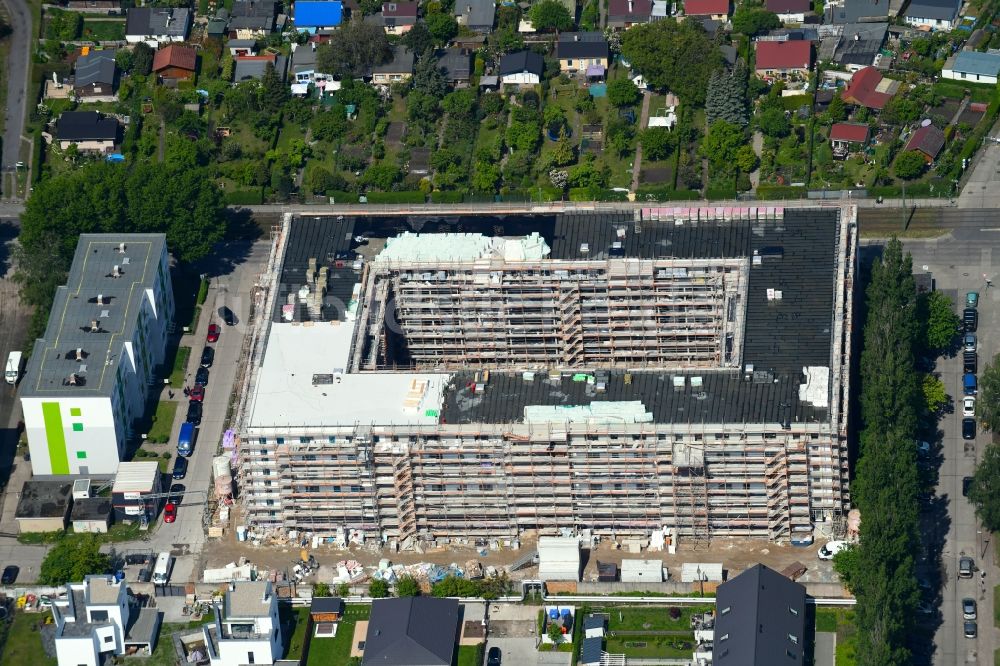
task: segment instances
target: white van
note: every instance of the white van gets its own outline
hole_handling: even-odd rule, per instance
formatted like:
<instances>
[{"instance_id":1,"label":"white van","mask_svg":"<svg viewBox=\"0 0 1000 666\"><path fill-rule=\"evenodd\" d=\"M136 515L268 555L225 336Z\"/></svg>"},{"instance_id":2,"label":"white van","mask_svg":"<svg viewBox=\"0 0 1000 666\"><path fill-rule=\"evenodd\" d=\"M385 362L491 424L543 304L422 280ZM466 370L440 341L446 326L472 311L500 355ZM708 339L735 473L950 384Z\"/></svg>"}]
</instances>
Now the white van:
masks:
<instances>
[{"instance_id":1,"label":"white van","mask_svg":"<svg viewBox=\"0 0 1000 666\"><path fill-rule=\"evenodd\" d=\"M152 582L156 585L164 585L168 583L170 575L172 560L170 553L166 552L162 552L157 557L152 576Z\"/></svg>"},{"instance_id":2,"label":"white van","mask_svg":"<svg viewBox=\"0 0 1000 666\"><path fill-rule=\"evenodd\" d=\"M7 384L14 385L17 383L21 372L22 362L22 351L10 351L5 368L5 380Z\"/></svg>"},{"instance_id":3,"label":"white van","mask_svg":"<svg viewBox=\"0 0 1000 666\"><path fill-rule=\"evenodd\" d=\"M818 554L819 559L824 560L831 560L838 553L851 545L848 541L830 541L819 549Z\"/></svg>"}]
</instances>

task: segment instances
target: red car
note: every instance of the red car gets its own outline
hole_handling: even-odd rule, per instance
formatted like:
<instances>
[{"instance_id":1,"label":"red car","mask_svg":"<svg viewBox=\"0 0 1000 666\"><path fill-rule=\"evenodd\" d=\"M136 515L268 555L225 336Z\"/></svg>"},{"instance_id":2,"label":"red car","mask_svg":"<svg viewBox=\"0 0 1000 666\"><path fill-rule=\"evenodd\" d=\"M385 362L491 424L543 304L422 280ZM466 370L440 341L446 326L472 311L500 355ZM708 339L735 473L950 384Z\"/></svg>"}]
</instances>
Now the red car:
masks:
<instances>
[{"instance_id":1,"label":"red car","mask_svg":"<svg viewBox=\"0 0 1000 666\"><path fill-rule=\"evenodd\" d=\"M190 389L189 396L189 400L193 402L203 402L205 394L205 390L204 386L197 385Z\"/></svg>"},{"instance_id":2,"label":"red car","mask_svg":"<svg viewBox=\"0 0 1000 666\"><path fill-rule=\"evenodd\" d=\"M221 332L221 327L217 324L211 324L208 328L207 338L207 342L213 343L217 342L220 336Z\"/></svg>"},{"instance_id":3,"label":"red car","mask_svg":"<svg viewBox=\"0 0 1000 666\"><path fill-rule=\"evenodd\" d=\"M177 509L176 505L172 502L167 502L164 508L163 515L163 519L164 523L171 523L175 521Z\"/></svg>"}]
</instances>

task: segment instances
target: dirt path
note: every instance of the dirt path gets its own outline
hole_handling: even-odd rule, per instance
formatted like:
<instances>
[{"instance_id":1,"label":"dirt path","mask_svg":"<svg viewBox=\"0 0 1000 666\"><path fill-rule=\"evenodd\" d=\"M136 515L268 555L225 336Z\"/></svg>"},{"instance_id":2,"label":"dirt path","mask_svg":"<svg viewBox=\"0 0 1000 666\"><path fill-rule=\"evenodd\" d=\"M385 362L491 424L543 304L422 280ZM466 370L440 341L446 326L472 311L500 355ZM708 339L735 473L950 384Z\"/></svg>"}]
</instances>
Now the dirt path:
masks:
<instances>
[{"instance_id":1,"label":"dirt path","mask_svg":"<svg viewBox=\"0 0 1000 666\"><path fill-rule=\"evenodd\" d=\"M762 155L763 143L763 134L759 131L754 131L752 139L752 145L755 152L759 159ZM753 189L756 189L759 184L760 172L759 164L758 168L748 175Z\"/></svg>"},{"instance_id":2,"label":"dirt path","mask_svg":"<svg viewBox=\"0 0 1000 666\"><path fill-rule=\"evenodd\" d=\"M637 146L632 172L631 191L634 192L638 189L641 170L642 156L642 146L640 141ZM653 94L649 92L644 92L639 125L640 132L645 129L648 123L650 105Z\"/></svg>"}]
</instances>

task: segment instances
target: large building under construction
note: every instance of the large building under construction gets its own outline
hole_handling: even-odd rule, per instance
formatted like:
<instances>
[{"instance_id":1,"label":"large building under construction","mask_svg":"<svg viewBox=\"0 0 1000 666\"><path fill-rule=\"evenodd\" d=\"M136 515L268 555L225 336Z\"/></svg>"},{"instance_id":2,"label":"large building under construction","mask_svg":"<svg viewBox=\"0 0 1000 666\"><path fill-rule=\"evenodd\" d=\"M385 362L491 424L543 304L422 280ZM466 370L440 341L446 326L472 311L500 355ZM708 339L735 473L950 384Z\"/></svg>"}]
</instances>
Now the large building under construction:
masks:
<instances>
[{"instance_id":1,"label":"large building under construction","mask_svg":"<svg viewBox=\"0 0 1000 666\"><path fill-rule=\"evenodd\" d=\"M260 278L237 414L240 491L245 520L259 531L300 529L327 536L342 534L408 542L419 539L505 537L570 528L616 537L642 537L664 528L698 539L725 534L794 542L810 538L816 522L839 520L849 507L847 438L850 329L857 235L853 207L816 208L660 208L515 217L288 217L275 232L270 264Z\"/></svg>"}]
</instances>

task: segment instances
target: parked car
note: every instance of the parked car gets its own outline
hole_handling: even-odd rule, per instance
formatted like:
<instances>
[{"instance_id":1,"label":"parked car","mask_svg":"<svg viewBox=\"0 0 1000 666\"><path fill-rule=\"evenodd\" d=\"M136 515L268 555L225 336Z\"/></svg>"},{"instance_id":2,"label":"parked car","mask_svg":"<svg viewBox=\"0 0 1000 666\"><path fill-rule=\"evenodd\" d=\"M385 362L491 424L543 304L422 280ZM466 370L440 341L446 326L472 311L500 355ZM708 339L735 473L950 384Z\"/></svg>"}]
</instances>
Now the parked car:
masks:
<instances>
[{"instance_id":1,"label":"parked car","mask_svg":"<svg viewBox=\"0 0 1000 666\"><path fill-rule=\"evenodd\" d=\"M495 646L490 648L487 657L487 666L501 666L501 652L500 648Z\"/></svg>"},{"instance_id":2,"label":"parked car","mask_svg":"<svg viewBox=\"0 0 1000 666\"><path fill-rule=\"evenodd\" d=\"M185 478L188 466L188 459L182 456L178 456L175 460L172 473L172 479L179 480Z\"/></svg>"},{"instance_id":3,"label":"parked car","mask_svg":"<svg viewBox=\"0 0 1000 666\"><path fill-rule=\"evenodd\" d=\"M919 457L926 457L930 455L931 449L931 444L927 441L921 440L917 440L916 443L917 453Z\"/></svg>"},{"instance_id":4,"label":"parked car","mask_svg":"<svg viewBox=\"0 0 1000 666\"><path fill-rule=\"evenodd\" d=\"M963 619L968 620L977 620L977 602L972 598L964 598L962 601L962 605Z\"/></svg>"},{"instance_id":5,"label":"parked car","mask_svg":"<svg viewBox=\"0 0 1000 666\"><path fill-rule=\"evenodd\" d=\"M972 578L975 570L975 561L970 557L961 557L959 560L958 576L961 578Z\"/></svg>"},{"instance_id":6,"label":"parked car","mask_svg":"<svg viewBox=\"0 0 1000 666\"><path fill-rule=\"evenodd\" d=\"M976 401L975 397L968 396L963 399L963 417L975 417L975 405Z\"/></svg>"},{"instance_id":7,"label":"parked car","mask_svg":"<svg viewBox=\"0 0 1000 666\"><path fill-rule=\"evenodd\" d=\"M972 621L965 621L963 627L964 625L964 634L965 638L970 639L975 639L977 636L977 626L976 622Z\"/></svg>"},{"instance_id":8,"label":"parked car","mask_svg":"<svg viewBox=\"0 0 1000 666\"><path fill-rule=\"evenodd\" d=\"M187 488L182 484L173 484L170 488L170 496L168 501L178 506L182 503L183 494Z\"/></svg>"},{"instance_id":9,"label":"parked car","mask_svg":"<svg viewBox=\"0 0 1000 666\"><path fill-rule=\"evenodd\" d=\"M847 541L830 541L823 545L817 553L818 558L822 560L832 560L835 555L850 545Z\"/></svg>"},{"instance_id":10,"label":"parked car","mask_svg":"<svg viewBox=\"0 0 1000 666\"><path fill-rule=\"evenodd\" d=\"M217 342L220 336L221 332L221 327L217 324L209 324L206 340L210 343L214 343Z\"/></svg>"},{"instance_id":11,"label":"parked car","mask_svg":"<svg viewBox=\"0 0 1000 666\"><path fill-rule=\"evenodd\" d=\"M212 366L214 359L214 347L205 346L202 353L200 363L201 367L208 368Z\"/></svg>"},{"instance_id":12,"label":"parked car","mask_svg":"<svg viewBox=\"0 0 1000 666\"><path fill-rule=\"evenodd\" d=\"M973 481L973 477L965 476L962 480L962 492L963 496L968 497Z\"/></svg>"},{"instance_id":13,"label":"parked car","mask_svg":"<svg viewBox=\"0 0 1000 666\"><path fill-rule=\"evenodd\" d=\"M968 292L966 295L966 308L975 308L978 306L978 302L979 296L978 292Z\"/></svg>"},{"instance_id":14,"label":"parked car","mask_svg":"<svg viewBox=\"0 0 1000 666\"><path fill-rule=\"evenodd\" d=\"M978 321L977 310L972 308L966 308L963 312L963 323L964 327L967 332L975 332L977 329Z\"/></svg>"},{"instance_id":15,"label":"parked car","mask_svg":"<svg viewBox=\"0 0 1000 666\"><path fill-rule=\"evenodd\" d=\"M205 393L205 387L202 385L196 385L190 390L189 395L189 400L196 402L203 402Z\"/></svg>"},{"instance_id":16,"label":"parked car","mask_svg":"<svg viewBox=\"0 0 1000 666\"><path fill-rule=\"evenodd\" d=\"M177 509L176 505L172 502L168 501L164 506L163 517L163 523L173 523L176 519L176 515Z\"/></svg>"},{"instance_id":17,"label":"parked car","mask_svg":"<svg viewBox=\"0 0 1000 666\"><path fill-rule=\"evenodd\" d=\"M974 418L963 418L962 423L962 437L966 440L973 440L976 436L976 422Z\"/></svg>"},{"instance_id":18,"label":"parked car","mask_svg":"<svg viewBox=\"0 0 1000 666\"><path fill-rule=\"evenodd\" d=\"M227 326L231 326L235 325L236 321L235 313L229 308L225 306L219 308L219 316Z\"/></svg>"},{"instance_id":19,"label":"parked car","mask_svg":"<svg viewBox=\"0 0 1000 666\"><path fill-rule=\"evenodd\" d=\"M189 402L189 405L186 417L186 421L197 427L199 426L202 418L202 403L198 402Z\"/></svg>"},{"instance_id":20,"label":"parked car","mask_svg":"<svg viewBox=\"0 0 1000 666\"><path fill-rule=\"evenodd\" d=\"M14 565L8 565L3 570L2 574L0 574L0 584L7 585L12 585L16 580L19 573L19 567Z\"/></svg>"},{"instance_id":21,"label":"parked car","mask_svg":"<svg viewBox=\"0 0 1000 666\"><path fill-rule=\"evenodd\" d=\"M963 339L963 348L965 352L977 352L977 339L975 333L967 333Z\"/></svg>"},{"instance_id":22,"label":"parked car","mask_svg":"<svg viewBox=\"0 0 1000 666\"><path fill-rule=\"evenodd\" d=\"M195 385L203 387L207 385L209 378L209 370L204 367L199 367L196 372L195 381Z\"/></svg>"},{"instance_id":23,"label":"parked car","mask_svg":"<svg viewBox=\"0 0 1000 666\"><path fill-rule=\"evenodd\" d=\"M974 352L964 352L963 357L963 373L977 373L977 354Z\"/></svg>"},{"instance_id":24,"label":"parked car","mask_svg":"<svg viewBox=\"0 0 1000 666\"><path fill-rule=\"evenodd\" d=\"M969 373L965 373L963 376L963 394L966 396L974 396L978 391L977 378L975 374Z\"/></svg>"}]
</instances>

